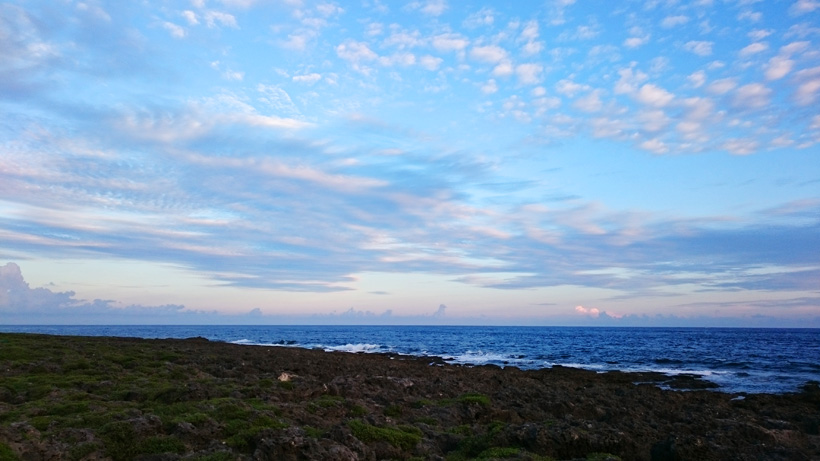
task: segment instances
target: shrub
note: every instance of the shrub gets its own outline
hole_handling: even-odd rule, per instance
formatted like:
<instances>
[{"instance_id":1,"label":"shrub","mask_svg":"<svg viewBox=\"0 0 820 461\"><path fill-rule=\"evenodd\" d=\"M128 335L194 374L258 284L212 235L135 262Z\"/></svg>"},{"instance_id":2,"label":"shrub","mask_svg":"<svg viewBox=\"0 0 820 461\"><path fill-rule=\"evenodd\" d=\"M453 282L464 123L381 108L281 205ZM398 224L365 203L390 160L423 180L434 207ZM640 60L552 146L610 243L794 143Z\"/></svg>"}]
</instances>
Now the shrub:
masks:
<instances>
[{"instance_id":1,"label":"shrub","mask_svg":"<svg viewBox=\"0 0 820 461\"><path fill-rule=\"evenodd\" d=\"M384 441L404 450L408 450L415 446L421 439L421 433L418 429L405 426L397 428L383 427L379 427L367 424L360 420L353 420L348 423L355 437L366 443Z\"/></svg>"}]
</instances>

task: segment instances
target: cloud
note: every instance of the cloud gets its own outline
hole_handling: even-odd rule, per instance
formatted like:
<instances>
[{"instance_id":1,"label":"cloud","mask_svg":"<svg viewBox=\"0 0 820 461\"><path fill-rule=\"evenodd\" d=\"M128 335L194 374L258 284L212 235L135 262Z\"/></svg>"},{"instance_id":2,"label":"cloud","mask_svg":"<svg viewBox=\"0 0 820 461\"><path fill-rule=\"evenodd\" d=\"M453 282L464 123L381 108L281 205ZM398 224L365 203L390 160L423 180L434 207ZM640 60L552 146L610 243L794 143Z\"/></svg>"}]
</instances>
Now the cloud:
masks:
<instances>
[{"instance_id":1,"label":"cloud","mask_svg":"<svg viewBox=\"0 0 820 461\"><path fill-rule=\"evenodd\" d=\"M186 36L186 32L184 28L176 24L166 21L161 25L175 38L183 38Z\"/></svg>"},{"instance_id":2,"label":"cloud","mask_svg":"<svg viewBox=\"0 0 820 461\"><path fill-rule=\"evenodd\" d=\"M772 93L772 90L764 85L759 83L752 83L739 87L735 92L733 102L734 106L749 109L760 109L768 106L770 102L770 97Z\"/></svg>"},{"instance_id":3,"label":"cloud","mask_svg":"<svg viewBox=\"0 0 820 461\"><path fill-rule=\"evenodd\" d=\"M673 16L668 16L663 19L660 25L665 28L672 28L681 25L685 24L689 21L689 17L682 15L677 15Z\"/></svg>"},{"instance_id":4,"label":"cloud","mask_svg":"<svg viewBox=\"0 0 820 461\"><path fill-rule=\"evenodd\" d=\"M464 27L470 28L474 28L493 25L497 13L491 8L487 7L483 7L478 11L470 14L463 22Z\"/></svg>"},{"instance_id":5,"label":"cloud","mask_svg":"<svg viewBox=\"0 0 820 461\"><path fill-rule=\"evenodd\" d=\"M471 49L470 54L471 58L478 61L491 64L495 64L508 59L508 52L504 49L496 45L489 45L485 46L476 46Z\"/></svg>"},{"instance_id":6,"label":"cloud","mask_svg":"<svg viewBox=\"0 0 820 461\"><path fill-rule=\"evenodd\" d=\"M577 305L574 310L579 314L592 317L597 317L601 315L601 311L596 308L588 308L581 305Z\"/></svg>"},{"instance_id":7,"label":"cloud","mask_svg":"<svg viewBox=\"0 0 820 461\"><path fill-rule=\"evenodd\" d=\"M447 0L427 0L423 2L419 1L413 2L407 5L407 8L413 10L417 10L426 15L433 16L441 16L448 8Z\"/></svg>"},{"instance_id":8,"label":"cloud","mask_svg":"<svg viewBox=\"0 0 820 461\"><path fill-rule=\"evenodd\" d=\"M432 41L432 45L439 51L447 52L460 51L464 50L470 43L469 39L460 34L450 33L442 34L433 37Z\"/></svg>"},{"instance_id":9,"label":"cloud","mask_svg":"<svg viewBox=\"0 0 820 461\"><path fill-rule=\"evenodd\" d=\"M493 79L489 79L485 84L481 86L481 91L485 94L492 94L497 92L498 90L498 86L495 80Z\"/></svg>"},{"instance_id":10,"label":"cloud","mask_svg":"<svg viewBox=\"0 0 820 461\"><path fill-rule=\"evenodd\" d=\"M674 99L674 95L665 90L664 89L652 84L643 84L640 88L636 95L636 99L643 104L655 107L664 107L670 104Z\"/></svg>"},{"instance_id":11,"label":"cloud","mask_svg":"<svg viewBox=\"0 0 820 461\"><path fill-rule=\"evenodd\" d=\"M549 23L552 25L561 25L567 22L565 15L567 9L577 2L574 0L551 0L548 2L549 8L549 14L550 18Z\"/></svg>"},{"instance_id":12,"label":"cloud","mask_svg":"<svg viewBox=\"0 0 820 461\"><path fill-rule=\"evenodd\" d=\"M723 79L715 80L707 86L707 91L712 94L720 95L725 94L737 87L737 83L736 79L732 78L725 78Z\"/></svg>"},{"instance_id":13,"label":"cloud","mask_svg":"<svg viewBox=\"0 0 820 461\"><path fill-rule=\"evenodd\" d=\"M814 12L816 10L820 9L820 3L816 0L796 0L789 9L789 13L796 16Z\"/></svg>"},{"instance_id":14,"label":"cloud","mask_svg":"<svg viewBox=\"0 0 820 461\"><path fill-rule=\"evenodd\" d=\"M784 56L773 56L768 62L765 69L765 76L767 80L777 80L786 76L794 68L795 61L791 60Z\"/></svg>"},{"instance_id":15,"label":"cloud","mask_svg":"<svg viewBox=\"0 0 820 461\"><path fill-rule=\"evenodd\" d=\"M223 26L233 28L239 28L238 24L234 16L230 14L222 12L216 11L206 11L203 16L207 27L212 28Z\"/></svg>"},{"instance_id":16,"label":"cloud","mask_svg":"<svg viewBox=\"0 0 820 461\"><path fill-rule=\"evenodd\" d=\"M438 70L444 59L429 55L425 55L419 58L419 64L424 68L430 71Z\"/></svg>"},{"instance_id":17,"label":"cloud","mask_svg":"<svg viewBox=\"0 0 820 461\"><path fill-rule=\"evenodd\" d=\"M298 75L293 76L292 79L295 82L310 84L313 84L321 80L322 76L319 74L314 72L314 73Z\"/></svg>"},{"instance_id":18,"label":"cloud","mask_svg":"<svg viewBox=\"0 0 820 461\"><path fill-rule=\"evenodd\" d=\"M749 45L743 48L739 52L740 57L746 57L766 51L769 47L767 43L757 42Z\"/></svg>"},{"instance_id":19,"label":"cloud","mask_svg":"<svg viewBox=\"0 0 820 461\"><path fill-rule=\"evenodd\" d=\"M712 54L713 42L709 41L688 41L683 45L683 49L690 52L700 56L708 56Z\"/></svg>"},{"instance_id":20,"label":"cloud","mask_svg":"<svg viewBox=\"0 0 820 461\"><path fill-rule=\"evenodd\" d=\"M75 299L75 292L54 292L45 288L32 288L25 282L20 267L12 261L0 267L0 313L7 324L114 324L130 323L149 324L162 323L167 324L184 319L192 320L195 315L216 315L200 311L186 311L184 307L176 305L148 306L135 305L125 306L116 306L114 301L97 299L93 301Z\"/></svg>"},{"instance_id":21,"label":"cloud","mask_svg":"<svg viewBox=\"0 0 820 461\"><path fill-rule=\"evenodd\" d=\"M706 80L706 75L704 71L700 70L690 74L687 78L690 82L695 88L699 88L705 84Z\"/></svg>"},{"instance_id":22,"label":"cloud","mask_svg":"<svg viewBox=\"0 0 820 461\"><path fill-rule=\"evenodd\" d=\"M820 92L820 67L813 67L815 68L804 69L795 73L795 78L798 84L794 97L799 105L808 105L814 103Z\"/></svg>"},{"instance_id":23,"label":"cloud","mask_svg":"<svg viewBox=\"0 0 820 461\"><path fill-rule=\"evenodd\" d=\"M442 317L446 315L446 312L447 306L443 304L440 304L438 308L432 315L435 317Z\"/></svg>"},{"instance_id":24,"label":"cloud","mask_svg":"<svg viewBox=\"0 0 820 461\"><path fill-rule=\"evenodd\" d=\"M515 72L518 77L519 83L527 85L535 85L541 82L541 74L543 70L543 66L539 64L528 63L516 66Z\"/></svg>"}]
</instances>

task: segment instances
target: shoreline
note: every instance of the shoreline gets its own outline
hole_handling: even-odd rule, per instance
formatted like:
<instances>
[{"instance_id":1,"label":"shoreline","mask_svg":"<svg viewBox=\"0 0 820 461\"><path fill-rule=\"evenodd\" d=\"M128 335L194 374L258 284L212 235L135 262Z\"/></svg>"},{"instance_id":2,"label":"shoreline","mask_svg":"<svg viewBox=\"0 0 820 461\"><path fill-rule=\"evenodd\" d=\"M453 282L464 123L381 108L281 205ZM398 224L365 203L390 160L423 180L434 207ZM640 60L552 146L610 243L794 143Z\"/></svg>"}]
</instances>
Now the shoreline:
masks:
<instances>
[{"instance_id":1,"label":"shoreline","mask_svg":"<svg viewBox=\"0 0 820 461\"><path fill-rule=\"evenodd\" d=\"M414 326L389 327L307 326L158 326L83 326L58 326L0 327L0 331L80 336L117 336L151 338L183 338L201 336L211 340L241 344L284 345L331 350L404 353L413 355L452 358L451 363L474 365L491 364L529 369L549 368L558 365L598 371L658 372L670 375L697 375L720 386L720 392L773 393L797 392L808 380L820 381L820 373L813 350L820 351L819 335L791 329L755 329L748 335L732 329L652 328L633 342L633 328L517 327L446 327L442 329ZM593 350L586 348L590 344L596 345ZM681 348L682 342L691 346Z\"/></svg>"},{"instance_id":2,"label":"shoreline","mask_svg":"<svg viewBox=\"0 0 820 461\"><path fill-rule=\"evenodd\" d=\"M677 384L688 391L660 389L658 384L671 378L656 372L600 372L559 366L535 370L490 365L464 366L441 359L386 353L329 352L313 349L241 345L204 339L153 339L0 333L0 460L5 452L22 459L328 459L351 460L390 459L592 459L723 459L817 459L820 455L820 386L808 383L800 393L748 394L707 391L690 376Z\"/></svg>"}]
</instances>

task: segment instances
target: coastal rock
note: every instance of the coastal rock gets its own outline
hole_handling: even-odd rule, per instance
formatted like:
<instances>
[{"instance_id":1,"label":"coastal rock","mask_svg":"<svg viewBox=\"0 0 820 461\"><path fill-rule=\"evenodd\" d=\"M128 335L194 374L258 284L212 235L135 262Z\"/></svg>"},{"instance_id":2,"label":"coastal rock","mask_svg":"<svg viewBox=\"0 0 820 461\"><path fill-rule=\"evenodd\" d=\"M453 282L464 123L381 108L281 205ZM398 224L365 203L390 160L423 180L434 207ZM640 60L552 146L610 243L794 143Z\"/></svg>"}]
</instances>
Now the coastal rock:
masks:
<instances>
[{"instance_id":1,"label":"coastal rock","mask_svg":"<svg viewBox=\"0 0 820 461\"><path fill-rule=\"evenodd\" d=\"M732 395L708 389L697 375L672 377L657 373L599 373L565 367L527 371L509 367L471 367L445 364L439 360L394 355L358 354L289 348L268 348L195 340L134 340L126 338L77 338L6 334L3 339L31 353L31 359L0 360L0 455L11 452L15 458L37 460L102 459L183 460L194 459L375 461L381 459L577 459L679 460L768 459L799 460L820 459L820 385L808 383L800 393L776 395L760 394ZM50 368L35 365L47 361L55 365Z\"/></svg>"}]
</instances>

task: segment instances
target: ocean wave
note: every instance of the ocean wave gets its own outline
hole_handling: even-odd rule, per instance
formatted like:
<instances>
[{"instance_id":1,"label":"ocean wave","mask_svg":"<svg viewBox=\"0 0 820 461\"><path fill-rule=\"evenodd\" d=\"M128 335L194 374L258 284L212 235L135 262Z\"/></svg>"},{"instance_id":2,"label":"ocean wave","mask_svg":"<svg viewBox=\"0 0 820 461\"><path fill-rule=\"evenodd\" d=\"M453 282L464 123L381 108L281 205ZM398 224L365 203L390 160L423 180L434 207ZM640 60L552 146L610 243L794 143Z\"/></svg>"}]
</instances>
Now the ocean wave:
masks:
<instances>
[{"instance_id":1,"label":"ocean wave","mask_svg":"<svg viewBox=\"0 0 820 461\"><path fill-rule=\"evenodd\" d=\"M334 346L316 346L327 351L337 351L355 353L363 352L364 353L370 353L389 352L389 349L381 347L383 346L376 344L357 343L359 344L349 344Z\"/></svg>"}]
</instances>

